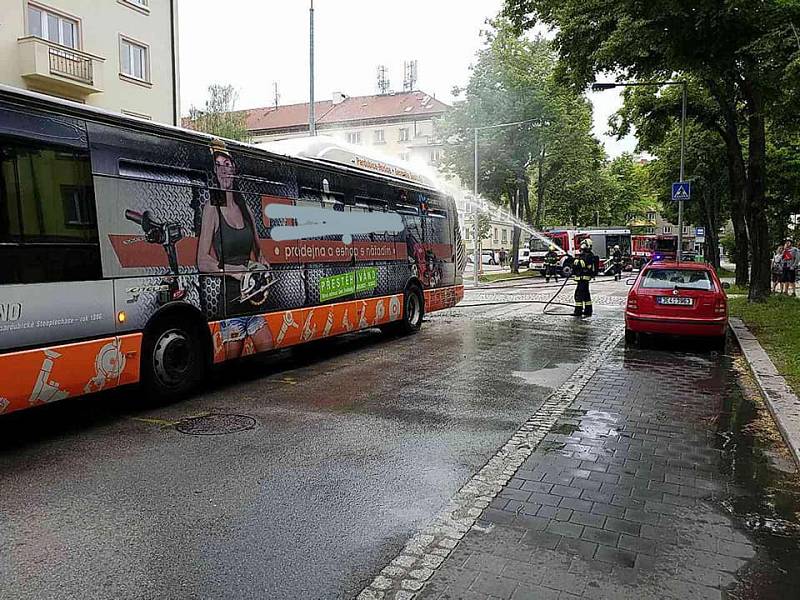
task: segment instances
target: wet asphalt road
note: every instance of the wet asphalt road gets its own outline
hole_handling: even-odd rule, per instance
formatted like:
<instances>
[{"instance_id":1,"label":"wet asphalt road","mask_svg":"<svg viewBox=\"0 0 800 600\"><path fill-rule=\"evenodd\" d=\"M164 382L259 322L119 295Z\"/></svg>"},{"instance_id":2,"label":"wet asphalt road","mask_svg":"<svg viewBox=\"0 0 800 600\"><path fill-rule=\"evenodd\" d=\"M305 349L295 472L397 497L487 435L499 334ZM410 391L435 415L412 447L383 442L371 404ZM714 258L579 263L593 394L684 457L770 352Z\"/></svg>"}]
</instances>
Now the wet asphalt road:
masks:
<instances>
[{"instance_id":1,"label":"wet asphalt road","mask_svg":"<svg viewBox=\"0 0 800 600\"><path fill-rule=\"evenodd\" d=\"M406 540L442 509L454 493L498 450L554 389L566 380L584 357L620 320L625 283L596 284L594 293L606 292L591 323L541 314L542 304L507 304L458 308L431 316L418 335L394 340L371 331L228 367L205 393L176 405L146 409L136 389L59 404L0 419L0 595L1 599L100 598L351 598L395 556ZM174 421L209 413L228 413L255 418L254 428L229 435L188 435L175 430ZM546 299L556 290L534 283L467 292L466 304Z\"/></svg>"}]
</instances>

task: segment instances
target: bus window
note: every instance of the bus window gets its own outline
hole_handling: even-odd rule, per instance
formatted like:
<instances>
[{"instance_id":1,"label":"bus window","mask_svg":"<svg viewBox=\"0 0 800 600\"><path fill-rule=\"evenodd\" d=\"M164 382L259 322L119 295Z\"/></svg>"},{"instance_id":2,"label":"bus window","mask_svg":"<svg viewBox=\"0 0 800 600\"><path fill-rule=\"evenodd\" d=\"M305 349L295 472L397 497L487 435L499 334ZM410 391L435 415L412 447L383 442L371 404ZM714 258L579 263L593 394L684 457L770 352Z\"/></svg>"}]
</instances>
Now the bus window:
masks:
<instances>
[{"instance_id":1,"label":"bus window","mask_svg":"<svg viewBox=\"0 0 800 600\"><path fill-rule=\"evenodd\" d=\"M90 164L87 153L79 150L0 139L0 243L0 283L40 283L66 281L97 280L102 278L97 222Z\"/></svg>"}]
</instances>

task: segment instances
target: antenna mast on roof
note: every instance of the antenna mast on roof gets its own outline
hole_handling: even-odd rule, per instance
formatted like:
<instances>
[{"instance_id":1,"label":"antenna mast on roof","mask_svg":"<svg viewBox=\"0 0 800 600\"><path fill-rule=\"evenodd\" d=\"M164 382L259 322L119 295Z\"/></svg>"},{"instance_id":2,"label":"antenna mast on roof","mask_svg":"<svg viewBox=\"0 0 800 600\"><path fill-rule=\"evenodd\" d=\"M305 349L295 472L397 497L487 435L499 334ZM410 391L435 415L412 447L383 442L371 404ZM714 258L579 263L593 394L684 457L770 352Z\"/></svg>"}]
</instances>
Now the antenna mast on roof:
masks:
<instances>
[{"instance_id":1,"label":"antenna mast on roof","mask_svg":"<svg viewBox=\"0 0 800 600\"><path fill-rule=\"evenodd\" d=\"M418 60L413 60L404 62L404 78L403 89L406 93L415 90L418 77Z\"/></svg>"},{"instance_id":2,"label":"antenna mast on roof","mask_svg":"<svg viewBox=\"0 0 800 600\"><path fill-rule=\"evenodd\" d=\"M388 78L388 71L387 67L383 65L379 65L377 69L377 80L378 94L384 95L388 93L390 88L390 82Z\"/></svg>"},{"instance_id":3,"label":"antenna mast on roof","mask_svg":"<svg viewBox=\"0 0 800 600\"><path fill-rule=\"evenodd\" d=\"M276 81L274 82L273 83L273 99L274 107L277 109L279 105L280 101L280 96L281 98L279 91L278 82Z\"/></svg>"}]
</instances>

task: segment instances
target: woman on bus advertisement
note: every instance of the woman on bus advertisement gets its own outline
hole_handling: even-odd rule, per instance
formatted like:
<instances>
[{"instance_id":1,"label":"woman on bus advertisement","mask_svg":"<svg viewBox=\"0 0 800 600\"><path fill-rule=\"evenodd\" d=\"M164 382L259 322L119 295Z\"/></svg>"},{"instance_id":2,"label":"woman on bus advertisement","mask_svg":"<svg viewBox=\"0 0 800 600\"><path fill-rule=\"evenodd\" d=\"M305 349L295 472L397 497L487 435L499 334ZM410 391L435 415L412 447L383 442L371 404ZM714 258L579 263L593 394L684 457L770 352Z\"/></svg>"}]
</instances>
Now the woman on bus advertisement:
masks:
<instances>
[{"instance_id":1,"label":"woman on bus advertisement","mask_svg":"<svg viewBox=\"0 0 800 600\"><path fill-rule=\"evenodd\" d=\"M270 266L264 258L259 247L254 218L236 184L236 169L234 161L222 142L214 141L210 149L213 161L214 178L217 185L210 190L210 201L203 207L197 252L197 266L201 273L225 274L224 291L226 314L236 316L223 321L222 336L227 358L235 358L248 353L265 351L273 347L272 336L264 318L258 315L269 293L269 288L274 282L271 275ZM245 346L249 338L251 346Z\"/></svg>"}]
</instances>

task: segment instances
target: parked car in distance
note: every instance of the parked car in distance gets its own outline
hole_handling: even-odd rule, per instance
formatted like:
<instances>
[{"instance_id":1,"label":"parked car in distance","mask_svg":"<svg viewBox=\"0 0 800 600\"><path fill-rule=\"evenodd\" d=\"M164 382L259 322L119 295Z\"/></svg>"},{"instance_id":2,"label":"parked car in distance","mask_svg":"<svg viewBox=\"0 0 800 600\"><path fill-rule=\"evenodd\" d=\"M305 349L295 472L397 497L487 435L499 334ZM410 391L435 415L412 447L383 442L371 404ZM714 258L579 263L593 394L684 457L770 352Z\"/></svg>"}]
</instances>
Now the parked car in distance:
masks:
<instances>
[{"instance_id":1,"label":"parked car in distance","mask_svg":"<svg viewBox=\"0 0 800 600\"><path fill-rule=\"evenodd\" d=\"M530 254L530 248L520 248L518 252L518 264L520 268L530 268L531 259Z\"/></svg>"},{"instance_id":2,"label":"parked car in distance","mask_svg":"<svg viewBox=\"0 0 800 600\"><path fill-rule=\"evenodd\" d=\"M629 290L625 312L626 342L635 344L640 334L659 334L675 336L695 336L712 338L717 347L724 347L728 321L727 299L724 288L712 266L704 263L651 262L644 267Z\"/></svg>"},{"instance_id":3,"label":"parked car in distance","mask_svg":"<svg viewBox=\"0 0 800 600\"><path fill-rule=\"evenodd\" d=\"M495 255L495 251L481 251L481 260L482 264L487 265L498 265L498 260Z\"/></svg>"}]
</instances>

